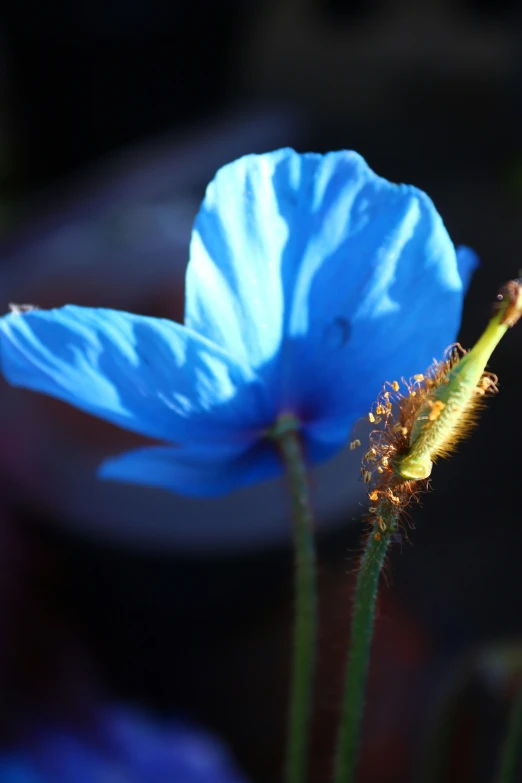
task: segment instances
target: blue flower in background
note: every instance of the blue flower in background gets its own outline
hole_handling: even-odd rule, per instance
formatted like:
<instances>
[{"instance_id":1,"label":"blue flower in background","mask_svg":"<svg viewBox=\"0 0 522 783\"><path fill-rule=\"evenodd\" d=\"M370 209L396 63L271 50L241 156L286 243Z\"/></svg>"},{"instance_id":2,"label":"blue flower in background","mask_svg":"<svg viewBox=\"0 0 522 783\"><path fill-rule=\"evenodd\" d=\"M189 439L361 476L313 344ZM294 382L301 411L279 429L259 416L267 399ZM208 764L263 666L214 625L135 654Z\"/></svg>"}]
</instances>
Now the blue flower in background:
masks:
<instances>
[{"instance_id":1,"label":"blue flower in background","mask_svg":"<svg viewBox=\"0 0 522 783\"><path fill-rule=\"evenodd\" d=\"M222 747L213 739L181 725L153 725L139 716L122 710L110 710L101 714L95 730L81 732L61 726L40 730L22 745L0 755L0 783L245 783L245 778L240 776Z\"/></svg>"},{"instance_id":2,"label":"blue flower in background","mask_svg":"<svg viewBox=\"0 0 522 783\"><path fill-rule=\"evenodd\" d=\"M459 326L464 292L476 261L473 252L462 247L457 253L431 200L415 187L395 185L375 175L357 153L344 151L320 155L284 149L267 154L246 156L222 168L210 184L194 225L186 283L185 324L109 310L68 306L57 310L13 313L0 320L0 347L4 374L11 383L49 394L130 430L167 443L131 451L102 463L101 477L158 486L188 495L213 496L277 475L281 469L276 449L266 434L282 414L296 417L310 464L328 459L345 444L355 420L365 413L384 381L420 372L454 340Z\"/></svg>"}]
</instances>

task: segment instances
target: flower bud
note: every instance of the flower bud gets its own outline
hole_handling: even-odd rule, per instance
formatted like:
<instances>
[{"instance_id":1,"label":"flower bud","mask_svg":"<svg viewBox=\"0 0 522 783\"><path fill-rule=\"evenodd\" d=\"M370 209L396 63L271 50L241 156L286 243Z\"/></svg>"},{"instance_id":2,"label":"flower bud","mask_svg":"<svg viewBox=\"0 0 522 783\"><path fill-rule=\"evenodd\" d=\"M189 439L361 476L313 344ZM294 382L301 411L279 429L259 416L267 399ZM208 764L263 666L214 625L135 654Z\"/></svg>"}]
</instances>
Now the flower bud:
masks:
<instances>
[{"instance_id":1,"label":"flower bud","mask_svg":"<svg viewBox=\"0 0 522 783\"><path fill-rule=\"evenodd\" d=\"M485 394L496 390L496 377L486 372L485 368L493 351L507 330L517 322L522 313L522 280L511 280L498 293L492 317L485 331L471 351L462 355L454 349L447 361L435 366L419 388L410 391L410 396L416 397L418 401L413 406L405 396L401 403L403 410L409 407L406 426L409 437L409 448L393 460L394 471L403 478L411 480L421 480L430 476L434 459L451 453L456 443L465 436L474 422L476 413Z\"/></svg>"}]
</instances>

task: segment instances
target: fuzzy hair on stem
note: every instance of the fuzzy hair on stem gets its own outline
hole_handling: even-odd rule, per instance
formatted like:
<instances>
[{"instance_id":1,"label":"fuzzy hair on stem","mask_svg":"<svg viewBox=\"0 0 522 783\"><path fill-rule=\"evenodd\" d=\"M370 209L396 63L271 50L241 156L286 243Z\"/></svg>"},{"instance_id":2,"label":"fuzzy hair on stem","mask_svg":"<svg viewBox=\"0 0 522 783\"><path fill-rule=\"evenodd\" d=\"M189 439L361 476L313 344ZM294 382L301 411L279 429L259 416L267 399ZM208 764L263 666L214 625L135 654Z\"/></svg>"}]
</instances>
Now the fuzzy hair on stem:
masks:
<instances>
[{"instance_id":1,"label":"fuzzy hair on stem","mask_svg":"<svg viewBox=\"0 0 522 783\"><path fill-rule=\"evenodd\" d=\"M379 581L389 545L395 532L404 521L408 507L427 488L434 461L451 454L457 445L471 430L487 396L497 391L497 378L486 370L486 365L494 349L506 331L516 323L522 314L522 279L509 281L497 294L492 317L485 331L472 350L466 353L459 345L450 346L441 362L436 362L425 372L403 382L405 394L398 381L387 382L368 416L370 422L377 426L370 435L369 448L364 456L361 471L364 482L369 485L369 511L365 518L368 528L366 543L359 567L352 618L351 636L341 713L334 778L334 783L353 783L355 776ZM355 448L360 444L356 439L349 446Z\"/></svg>"}]
</instances>

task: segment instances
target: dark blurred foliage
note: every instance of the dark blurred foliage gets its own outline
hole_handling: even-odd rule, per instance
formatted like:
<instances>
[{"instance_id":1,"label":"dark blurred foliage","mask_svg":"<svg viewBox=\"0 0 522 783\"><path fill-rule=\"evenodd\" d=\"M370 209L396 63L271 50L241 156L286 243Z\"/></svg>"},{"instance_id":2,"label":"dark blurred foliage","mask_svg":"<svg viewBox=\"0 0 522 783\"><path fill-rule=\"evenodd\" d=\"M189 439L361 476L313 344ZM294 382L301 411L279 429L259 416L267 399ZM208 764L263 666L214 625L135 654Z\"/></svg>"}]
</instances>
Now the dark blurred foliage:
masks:
<instances>
[{"instance_id":1,"label":"dark blurred foliage","mask_svg":"<svg viewBox=\"0 0 522 783\"><path fill-rule=\"evenodd\" d=\"M283 3L137 0L112 3L10 3L3 13L5 126L2 130L7 162L2 178L5 204L21 209L27 199L43 206L47 188L124 145L168 132L205 125L211 146L213 125L231 105L276 105L302 112L302 130L287 142L321 150L340 147L357 148L381 175L421 186L434 200L455 242L472 244L482 260L466 303L461 342L469 347L484 325L496 288L519 270L522 227L522 68L519 7L513 0L465 0L420 4L379 0L289 0ZM61 532L44 511L18 494L5 510L8 564L2 607L8 626L9 649L0 656L0 680L7 683L1 725L4 739L36 709L82 710L97 690L166 712L179 711L225 735L253 781L274 783L281 762L285 725L291 607L291 553L286 545L242 555L202 556L132 551ZM478 647L521 636L520 554L522 542L519 507L521 332L511 333L491 362L502 391L490 404L477 431L454 460L436 467L432 493L415 513L409 541L394 545L381 600L369 695L361 780L403 783L421 769L427 729L460 660ZM312 783L327 781L347 634L360 527L344 525L320 538L321 638ZM452 695L455 718L446 783L479 783L491 779L511 693L497 685L473 669ZM347 508L346 522L357 513Z\"/></svg>"}]
</instances>

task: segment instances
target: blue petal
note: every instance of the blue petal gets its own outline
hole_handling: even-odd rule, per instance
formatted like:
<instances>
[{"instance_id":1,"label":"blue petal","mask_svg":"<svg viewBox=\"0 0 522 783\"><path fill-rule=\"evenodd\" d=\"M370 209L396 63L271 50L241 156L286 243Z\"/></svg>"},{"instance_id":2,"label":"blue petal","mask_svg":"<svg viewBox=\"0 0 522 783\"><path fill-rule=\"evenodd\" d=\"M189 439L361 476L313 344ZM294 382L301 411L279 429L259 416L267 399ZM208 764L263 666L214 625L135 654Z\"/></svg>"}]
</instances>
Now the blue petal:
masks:
<instances>
[{"instance_id":1,"label":"blue petal","mask_svg":"<svg viewBox=\"0 0 522 783\"><path fill-rule=\"evenodd\" d=\"M457 256L439 215L426 195L412 188L386 185L376 182L365 209L376 216L348 238L344 252L350 263L346 263L342 253L332 255L310 281L302 311L308 307L308 330L301 340L294 340L289 365L293 383L287 383L282 392L287 409L296 411L307 422L306 430L309 437L323 443L344 443L354 421L366 412L385 381L406 378L423 371L456 339L460 323L464 293L476 263L476 255L466 248Z\"/></svg>"},{"instance_id":2,"label":"blue petal","mask_svg":"<svg viewBox=\"0 0 522 783\"><path fill-rule=\"evenodd\" d=\"M282 469L275 446L267 441L260 441L249 449L238 455L229 449L190 445L178 448L168 447L149 447L127 452L117 457L104 460L98 474L101 478L135 484L142 484L166 489L183 495L197 497L216 497L249 485L272 478L280 473Z\"/></svg>"},{"instance_id":3,"label":"blue petal","mask_svg":"<svg viewBox=\"0 0 522 783\"><path fill-rule=\"evenodd\" d=\"M301 155L287 149L259 156L250 155L222 168L208 189L196 221L187 276L186 323L220 345L244 363L250 362L263 376L282 410L294 412L316 429L314 437L326 443L342 442L353 421L365 412L384 380L421 371L455 339L460 320L464 286L471 264L460 275L454 246L430 198L414 187L393 184L375 175L360 156L353 152ZM319 424L327 434L322 439Z\"/></svg>"},{"instance_id":4,"label":"blue petal","mask_svg":"<svg viewBox=\"0 0 522 783\"><path fill-rule=\"evenodd\" d=\"M26 758L11 754L0 759L0 783L48 783L41 775L31 764Z\"/></svg>"},{"instance_id":5,"label":"blue petal","mask_svg":"<svg viewBox=\"0 0 522 783\"><path fill-rule=\"evenodd\" d=\"M293 155L298 163L298 156L286 149L261 156L251 155L241 158L219 170L209 186L195 222L191 241L190 260L187 271L185 324L226 348L240 361L258 366L274 356L281 344L285 302L282 284L282 259L285 248L291 239L289 227L279 208L280 190L286 187L289 198L294 197L299 186L295 181L293 191L284 182L278 183L276 172L278 165Z\"/></svg>"},{"instance_id":6,"label":"blue petal","mask_svg":"<svg viewBox=\"0 0 522 783\"><path fill-rule=\"evenodd\" d=\"M479 257L472 249L466 246L458 246L456 249L456 255L459 274L463 283L464 291L468 288L473 274L479 265Z\"/></svg>"},{"instance_id":7,"label":"blue petal","mask_svg":"<svg viewBox=\"0 0 522 783\"><path fill-rule=\"evenodd\" d=\"M179 723L152 724L131 713L122 713L113 716L107 728L107 732L114 745L118 756L123 757L139 782L148 783L167 781L174 783L239 783L240 778L225 750L214 738Z\"/></svg>"},{"instance_id":8,"label":"blue petal","mask_svg":"<svg viewBox=\"0 0 522 783\"><path fill-rule=\"evenodd\" d=\"M33 752L32 756L36 767L44 771L45 781L56 783L92 783L96 781L100 783L109 783L113 780L124 779L124 769L119 759L108 759L104 757L100 749L93 743L84 742L84 738L61 732L42 737L40 744Z\"/></svg>"},{"instance_id":9,"label":"blue petal","mask_svg":"<svg viewBox=\"0 0 522 783\"><path fill-rule=\"evenodd\" d=\"M109 710L106 717L88 731L79 732L73 729L48 726L40 730L24 747L0 757L0 783L166 783L240 783L245 780L240 774L226 751L215 738L177 722L153 723L125 710Z\"/></svg>"},{"instance_id":10,"label":"blue petal","mask_svg":"<svg viewBox=\"0 0 522 783\"><path fill-rule=\"evenodd\" d=\"M194 440L221 441L226 438L242 449L256 437L256 429L271 422L273 414L266 402L262 385L253 373L210 342L171 321L134 315L118 311L68 306L57 310L13 314L0 319L0 347L3 371L10 383L49 394L121 426L147 436L170 441Z\"/></svg>"}]
</instances>

